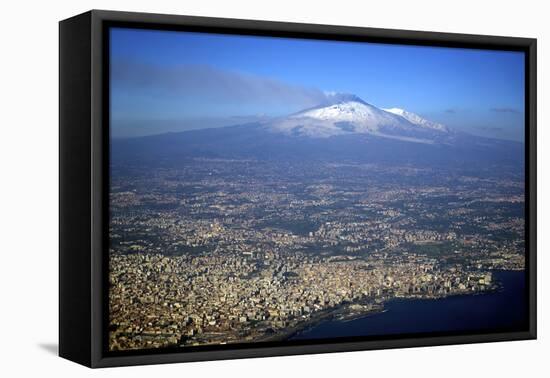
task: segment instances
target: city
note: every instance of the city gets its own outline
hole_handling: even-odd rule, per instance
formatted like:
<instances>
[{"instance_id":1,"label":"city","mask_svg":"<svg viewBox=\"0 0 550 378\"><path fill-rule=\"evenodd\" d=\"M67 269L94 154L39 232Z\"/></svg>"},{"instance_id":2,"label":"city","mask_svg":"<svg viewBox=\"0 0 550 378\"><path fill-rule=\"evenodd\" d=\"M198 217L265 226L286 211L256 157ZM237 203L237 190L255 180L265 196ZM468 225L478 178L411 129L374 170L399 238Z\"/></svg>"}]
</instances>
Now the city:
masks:
<instances>
[{"instance_id":1,"label":"city","mask_svg":"<svg viewBox=\"0 0 550 378\"><path fill-rule=\"evenodd\" d=\"M177 164L159 164L149 169L127 164L112 165L109 277L109 350L124 350L286 340L316 322L335 317L347 319L384 311L384 302L397 298L439 298L455 295L475 295L500 289L492 274L495 270L524 270L524 177L514 170L453 168L323 161L276 161L241 159L191 158Z\"/></svg>"}]
</instances>

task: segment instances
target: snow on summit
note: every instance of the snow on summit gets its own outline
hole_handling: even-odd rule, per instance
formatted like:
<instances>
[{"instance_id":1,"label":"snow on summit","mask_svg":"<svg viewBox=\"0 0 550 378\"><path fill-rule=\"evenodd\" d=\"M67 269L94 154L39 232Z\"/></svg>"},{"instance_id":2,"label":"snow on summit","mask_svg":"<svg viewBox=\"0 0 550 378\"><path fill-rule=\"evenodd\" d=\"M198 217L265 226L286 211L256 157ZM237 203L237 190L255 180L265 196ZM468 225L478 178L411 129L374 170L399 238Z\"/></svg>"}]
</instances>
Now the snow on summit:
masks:
<instances>
[{"instance_id":1,"label":"snow on summit","mask_svg":"<svg viewBox=\"0 0 550 378\"><path fill-rule=\"evenodd\" d=\"M399 108L391 108L387 109L382 109L388 112L398 115L406 119L410 122L416 125L427 128L442 131L448 131L448 129L445 125L435 122L427 120L416 114Z\"/></svg>"},{"instance_id":2,"label":"snow on summit","mask_svg":"<svg viewBox=\"0 0 550 378\"><path fill-rule=\"evenodd\" d=\"M386 109L379 108L364 101L355 95L334 93L327 95L326 103L316 107L308 109L274 120L267 125L271 131L294 136L302 136L318 138L322 138L353 133L370 134L378 136L417 142L430 143L434 133L438 134L448 132L446 126L425 119L415 114L398 108Z\"/></svg>"}]
</instances>

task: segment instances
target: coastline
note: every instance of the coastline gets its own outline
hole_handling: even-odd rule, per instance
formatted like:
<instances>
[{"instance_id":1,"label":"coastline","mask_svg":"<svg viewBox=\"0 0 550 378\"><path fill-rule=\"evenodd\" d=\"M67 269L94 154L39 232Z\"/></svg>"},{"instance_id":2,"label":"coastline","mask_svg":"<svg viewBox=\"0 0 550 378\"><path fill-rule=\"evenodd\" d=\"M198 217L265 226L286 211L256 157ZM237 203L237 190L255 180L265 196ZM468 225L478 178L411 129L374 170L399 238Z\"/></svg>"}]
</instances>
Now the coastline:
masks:
<instances>
[{"instance_id":1,"label":"coastline","mask_svg":"<svg viewBox=\"0 0 550 378\"><path fill-rule=\"evenodd\" d=\"M374 304L375 308L364 311L355 311L350 308L356 305L363 305L367 303L364 299L356 302L349 303L333 308L322 310L317 313L311 318L306 320L300 321L296 324L274 334L260 337L249 342L266 342L287 341L316 326L326 321L349 322L389 311L386 304L396 301L436 301L449 298L481 296L501 291L503 287L501 282L495 282L488 288L482 291L471 293L465 293L463 292L428 296L426 295L394 296L390 298L384 298L378 303ZM509 270L503 270L499 272L506 272Z\"/></svg>"},{"instance_id":2,"label":"coastline","mask_svg":"<svg viewBox=\"0 0 550 378\"><path fill-rule=\"evenodd\" d=\"M285 341L325 321L331 320L346 321L354 320L387 311L384 307L382 302L381 307L355 314L351 319L337 319L337 316L342 314L342 312L350 310L349 307L358 303L350 303L348 304L342 305L335 308L326 309L314 314L310 319L299 321L298 323L272 335L264 336L253 340L250 342L266 342Z\"/></svg>"},{"instance_id":3,"label":"coastline","mask_svg":"<svg viewBox=\"0 0 550 378\"><path fill-rule=\"evenodd\" d=\"M306 319L294 319L287 328L274 330L274 333L250 335L248 339L238 338L228 341L222 344L262 343L287 341L295 339L301 340L318 338L322 336L300 337L300 335L326 323L332 323L338 326L347 323L352 323L379 314L391 312L390 317L394 317L395 308L392 308L395 303L402 305L406 302L411 304L428 303L438 306L438 302L450 299L471 299L505 292L509 288L500 278L488 285L486 289L474 292L462 292L439 294L427 294L421 295L417 294L385 296L377 299L365 298L352 302L341 304L335 307L319 310ZM517 270L492 270L498 275L503 274L525 272ZM338 336L328 336L325 338L332 338ZM386 334L384 329L380 334ZM361 336L360 330L356 335Z\"/></svg>"},{"instance_id":4,"label":"coastline","mask_svg":"<svg viewBox=\"0 0 550 378\"><path fill-rule=\"evenodd\" d=\"M524 273L516 270L504 270L498 272L499 278L492 290L467 294L461 293L433 298L395 297L384 302L385 310L383 315L379 313L364 315L348 322L329 320L308 327L286 339L294 340L331 339L337 337L367 336L450 331L485 331L495 329L517 329L525 325L525 298L522 294L524 290ZM517 311L505 311L514 307Z\"/></svg>"}]
</instances>

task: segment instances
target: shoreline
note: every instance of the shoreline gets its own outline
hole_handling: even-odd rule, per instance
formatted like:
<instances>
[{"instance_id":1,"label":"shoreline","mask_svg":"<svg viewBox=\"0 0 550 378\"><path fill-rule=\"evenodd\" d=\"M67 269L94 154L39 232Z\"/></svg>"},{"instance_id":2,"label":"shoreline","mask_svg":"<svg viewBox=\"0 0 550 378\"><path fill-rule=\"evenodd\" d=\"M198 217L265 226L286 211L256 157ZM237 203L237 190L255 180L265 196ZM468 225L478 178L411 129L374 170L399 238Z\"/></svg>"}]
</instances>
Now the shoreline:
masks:
<instances>
[{"instance_id":1,"label":"shoreline","mask_svg":"<svg viewBox=\"0 0 550 378\"><path fill-rule=\"evenodd\" d=\"M472 293L458 293L446 295L430 296L394 296L390 298L385 298L379 303L375 304L376 308L354 313L347 313L352 305L360 305L364 304L364 300L350 303L333 308L322 310L310 319L301 321L294 325L288 328L267 336L262 336L249 342L270 342L285 341L289 340L303 332L316 326L325 321L335 320L341 322L345 322L352 321L389 311L385 305L390 302L398 300L413 301L419 300L426 301L435 301L453 297L465 297L476 296L494 293L504 289L500 284L494 284L494 286L486 290ZM338 314L343 314L343 318L338 319Z\"/></svg>"},{"instance_id":2,"label":"shoreline","mask_svg":"<svg viewBox=\"0 0 550 378\"><path fill-rule=\"evenodd\" d=\"M383 297L376 300L369 298L363 298L359 300L339 305L335 307L319 310L311 315L309 319L294 320L292 325L269 334L258 334L257 336L245 341L243 339L227 341L225 344L260 343L278 342L291 340L296 336L324 322L328 321L349 322L364 318L389 311L387 304L394 301L435 301L455 297L464 297L481 296L496 293L504 290L503 283L496 281L486 288L488 289L472 292L462 292L442 294L420 295L411 295ZM498 272L515 272L519 270L495 270ZM362 310L358 306L364 306Z\"/></svg>"},{"instance_id":3,"label":"shoreline","mask_svg":"<svg viewBox=\"0 0 550 378\"><path fill-rule=\"evenodd\" d=\"M387 311L384 306L357 314L353 318L342 320L336 318L336 316L342 313L342 311L348 311L349 307L358 303L351 303L339 307L323 310L320 311L311 318L307 320L300 321L296 324L272 335L261 337L250 342L267 342L286 341L306 330L311 328L323 322L323 321L335 319L339 321L349 321Z\"/></svg>"}]
</instances>

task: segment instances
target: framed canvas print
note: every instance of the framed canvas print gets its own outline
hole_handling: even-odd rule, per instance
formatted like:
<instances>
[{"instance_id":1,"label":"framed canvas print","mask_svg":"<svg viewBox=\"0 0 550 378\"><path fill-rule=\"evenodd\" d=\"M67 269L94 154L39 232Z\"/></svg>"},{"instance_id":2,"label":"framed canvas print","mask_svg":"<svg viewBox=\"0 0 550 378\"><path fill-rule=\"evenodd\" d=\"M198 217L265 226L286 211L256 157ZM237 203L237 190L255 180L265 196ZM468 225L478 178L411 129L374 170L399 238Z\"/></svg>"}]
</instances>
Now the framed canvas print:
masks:
<instances>
[{"instance_id":1,"label":"framed canvas print","mask_svg":"<svg viewBox=\"0 0 550 378\"><path fill-rule=\"evenodd\" d=\"M91 367L98 367L528 339L536 338L536 134L536 41L532 39L101 11L92 11L60 22L60 356Z\"/></svg>"}]
</instances>

